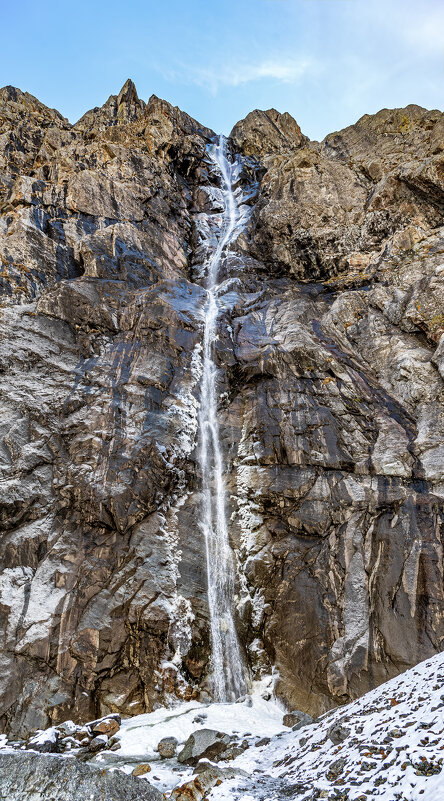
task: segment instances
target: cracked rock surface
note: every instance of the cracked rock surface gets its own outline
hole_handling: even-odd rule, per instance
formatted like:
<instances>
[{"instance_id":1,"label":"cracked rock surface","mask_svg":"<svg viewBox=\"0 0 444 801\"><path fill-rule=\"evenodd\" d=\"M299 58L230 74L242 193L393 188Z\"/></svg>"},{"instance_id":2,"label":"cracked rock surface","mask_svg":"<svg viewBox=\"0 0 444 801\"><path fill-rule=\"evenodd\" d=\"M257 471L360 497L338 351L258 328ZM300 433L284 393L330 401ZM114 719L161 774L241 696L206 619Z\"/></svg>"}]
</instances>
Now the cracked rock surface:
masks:
<instances>
[{"instance_id":1,"label":"cracked rock surface","mask_svg":"<svg viewBox=\"0 0 444 801\"><path fill-rule=\"evenodd\" d=\"M78 722L113 713L134 715L175 699L205 698L208 691L209 636L204 549L199 521L200 499L197 435L205 257L197 223L203 214L219 214L218 180L205 153L215 134L156 96L144 103L129 80L118 94L73 125L28 94L8 86L0 91L0 616L0 721L7 732L19 737L70 718ZM444 354L444 114L412 106L400 110L384 110L318 143L308 141L292 118L274 111L254 112L234 127L229 148L243 160L242 187L251 211L247 226L224 261L216 355L220 390L220 430L225 463L231 539L237 562L237 627L253 677L278 667L280 694L290 707L314 715L355 697L442 649L443 640Z\"/></svg>"}]
</instances>

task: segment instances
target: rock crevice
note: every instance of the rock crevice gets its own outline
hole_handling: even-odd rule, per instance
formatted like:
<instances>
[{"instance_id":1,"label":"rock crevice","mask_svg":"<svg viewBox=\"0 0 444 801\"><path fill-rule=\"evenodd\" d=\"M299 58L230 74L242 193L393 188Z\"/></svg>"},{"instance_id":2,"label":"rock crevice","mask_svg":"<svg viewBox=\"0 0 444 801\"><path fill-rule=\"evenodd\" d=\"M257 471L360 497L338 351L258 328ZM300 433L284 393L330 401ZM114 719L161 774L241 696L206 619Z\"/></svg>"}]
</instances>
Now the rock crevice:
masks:
<instances>
[{"instance_id":1,"label":"rock crevice","mask_svg":"<svg viewBox=\"0 0 444 801\"><path fill-rule=\"evenodd\" d=\"M196 221L220 208L218 180L206 152L216 134L155 95L145 104L129 80L119 93L72 125L30 95L8 86L0 91L0 499L1 725L15 737L69 718L80 721L113 713L133 715L175 699L207 698L210 643L201 521L201 486L196 449L202 350L205 254ZM220 387L220 435L225 465L230 539L237 561L236 624L253 677L277 668L278 691L289 706L314 715L354 697L442 649L444 445L443 384L444 284L443 185L444 115L412 105L402 110L384 110L318 143L308 141L290 115L255 111L234 127L229 145L244 161L240 181L252 214L223 263L215 355Z\"/></svg>"}]
</instances>

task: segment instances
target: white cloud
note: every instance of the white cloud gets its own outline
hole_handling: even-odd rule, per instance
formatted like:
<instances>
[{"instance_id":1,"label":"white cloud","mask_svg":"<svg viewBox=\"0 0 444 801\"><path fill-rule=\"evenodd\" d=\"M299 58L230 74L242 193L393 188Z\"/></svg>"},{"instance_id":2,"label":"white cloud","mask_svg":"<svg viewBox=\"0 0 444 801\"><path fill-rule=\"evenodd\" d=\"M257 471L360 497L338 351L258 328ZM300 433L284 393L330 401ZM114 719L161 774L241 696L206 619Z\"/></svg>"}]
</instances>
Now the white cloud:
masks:
<instances>
[{"instance_id":1,"label":"white cloud","mask_svg":"<svg viewBox=\"0 0 444 801\"><path fill-rule=\"evenodd\" d=\"M313 73L319 70L319 66L309 59L284 58L271 58L256 62L225 63L216 67L195 67L188 65L181 66L163 73L163 77L176 82L179 81L204 87L216 94L219 88L225 86L239 86L251 82L263 79L271 79L285 83L294 83L309 73Z\"/></svg>"}]
</instances>

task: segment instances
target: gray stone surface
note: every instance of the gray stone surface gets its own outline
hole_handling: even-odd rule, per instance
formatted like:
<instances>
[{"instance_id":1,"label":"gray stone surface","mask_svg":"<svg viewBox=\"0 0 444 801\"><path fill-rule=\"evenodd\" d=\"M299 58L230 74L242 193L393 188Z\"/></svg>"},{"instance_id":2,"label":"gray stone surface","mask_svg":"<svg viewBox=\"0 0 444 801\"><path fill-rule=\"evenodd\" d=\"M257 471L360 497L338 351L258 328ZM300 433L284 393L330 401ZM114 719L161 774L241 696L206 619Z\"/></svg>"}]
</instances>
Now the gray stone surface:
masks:
<instances>
[{"instance_id":1,"label":"gray stone surface","mask_svg":"<svg viewBox=\"0 0 444 801\"><path fill-rule=\"evenodd\" d=\"M196 456L204 258L197 225L200 213L218 209L217 182L205 154L213 133L154 95L146 104L128 81L119 93L72 125L28 94L7 86L0 94L0 600L3 646L0 656L0 726L16 738L71 718L77 723L110 713L137 714L174 698L208 698L209 633L200 513L200 479ZM315 714L350 699L443 648L444 349L443 114L411 106L369 116L318 143L308 141L290 115L255 111L234 128L232 146L245 157L240 181L253 208L250 223L224 262L216 356L221 394L219 418L229 503L228 516L238 579L237 626L253 677L277 667L280 678L277 690L289 707Z\"/></svg>"},{"instance_id":2,"label":"gray stone surface","mask_svg":"<svg viewBox=\"0 0 444 801\"><path fill-rule=\"evenodd\" d=\"M350 729L338 722L329 727L327 731L327 735L330 739L334 745L338 745L345 741L350 734Z\"/></svg>"},{"instance_id":3,"label":"gray stone surface","mask_svg":"<svg viewBox=\"0 0 444 801\"><path fill-rule=\"evenodd\" d=\"M158 744L157 748L159 755L163 758L171 758L175 756L178 744L178 740L174 737L164 737Z\"/></svg>"},{"instance_id":4,"label":"gray stone surface","mask_svg":"<svg viewBox=\"0 0 444 801\"><path fill-rule=\"evenodd\" d=\"M120 772L111 772L79 762L73 758L39 755L28 753L12 753L0 752L0 799L8 801L71 801L86 799L90 801L146 801L161 801L164 795L146 781L127 776Z\"/></svg>"},{"instance_id":5,"label":"gray stone surface","mask_svg":"<svg viewBox=\"0 0 444 801\"><path fill-rule=\"evenodd\" d=\"M216 759L226 750L230 743L231 737L225 733L210 729L199 729L190 736L185 743L183 748L179 753L177 757L178 761L183 764L195 765L201 759Z\"/></svg>"}]
</instances>

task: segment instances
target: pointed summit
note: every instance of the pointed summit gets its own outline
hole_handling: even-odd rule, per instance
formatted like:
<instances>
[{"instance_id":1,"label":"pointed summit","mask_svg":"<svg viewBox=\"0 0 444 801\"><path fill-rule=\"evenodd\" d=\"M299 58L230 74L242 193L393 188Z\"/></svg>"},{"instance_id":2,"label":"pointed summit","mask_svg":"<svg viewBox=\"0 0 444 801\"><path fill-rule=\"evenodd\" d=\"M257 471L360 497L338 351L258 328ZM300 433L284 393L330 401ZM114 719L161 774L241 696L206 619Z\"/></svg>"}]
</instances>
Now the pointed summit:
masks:
<instances>
[{"instance_id":1,"label":"pointed summit","mask_svg":"<svg viewBox=\"0 0 444 801\"><path fill-rule=\"evenodd\" d=\"M123 102L129 102L134 101L138 102L139 100L136 88L134 83L129 77L122 87L118 95L117 101L119 105Z\"/></svg>"},{"instance_id":2,"label":"pointed summit","mask_svg":"<svg viewBox=\"0 0 444 801\"><path fill-rule=\"evenodd\" d=\"M95 126L101 129L114 125L123 125L136 120L142 116L146 105L138 96L134 82L129 77L122 87L118 95L111 95L101 108L95 108L87 112L76 124L76 126L85 130Z\"/></svg>"},{"instance_id":3,"label":"pointed summit","mask_svg":"<svg viewBox=\"0 0 444 801\"><path fill-rule=\"evenodd\" d=\"M119 123L124 123L132 121L138 118L143 111L145 106L145 103L139 99L134 82L128 78L117 96L117 115Z\"/></svg>"}]
</instances>

